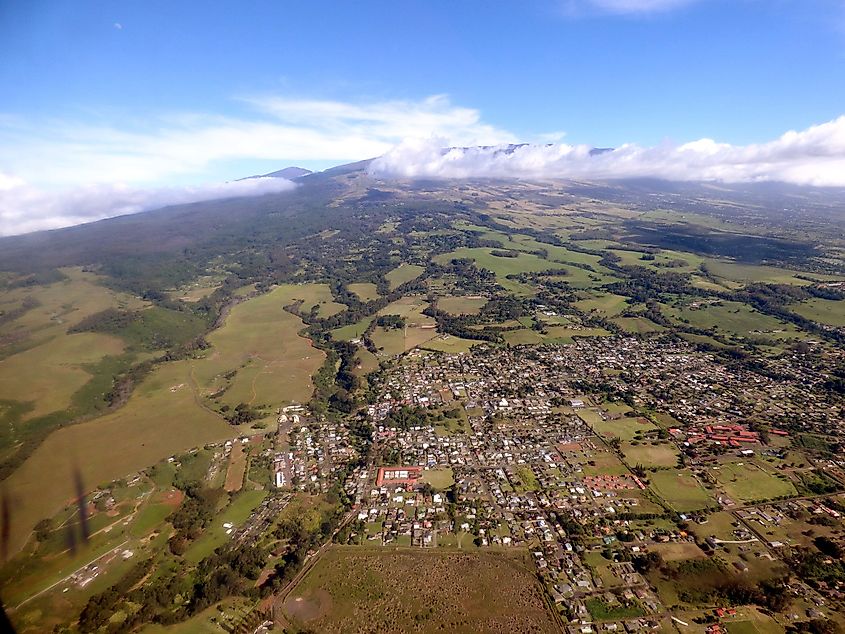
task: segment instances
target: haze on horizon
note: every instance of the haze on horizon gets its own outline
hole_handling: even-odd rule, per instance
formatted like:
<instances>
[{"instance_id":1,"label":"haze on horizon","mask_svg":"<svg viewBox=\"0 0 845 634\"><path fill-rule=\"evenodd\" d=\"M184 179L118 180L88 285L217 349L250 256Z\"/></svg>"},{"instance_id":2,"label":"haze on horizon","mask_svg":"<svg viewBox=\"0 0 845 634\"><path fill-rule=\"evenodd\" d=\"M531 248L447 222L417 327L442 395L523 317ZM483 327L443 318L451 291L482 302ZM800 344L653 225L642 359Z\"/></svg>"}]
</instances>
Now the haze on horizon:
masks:
<instances>
[{"instance_id":1,"label":"haze on horizon","mask_svg":"<svg viewBox=\"0 0 845 634\"><path fill-rule=\"evenodd\" d=\"M0 16L0 236L77 224L176 203L287 190L294 186L283 179L235 180L293 164L312 169L377 157L370 174L385 178L449 178L494 177L599 179L651 177L674 180L773 181L822 186L845 186L845 70L845 7L839 0L764 2L713 0L541 0L525 3L371 3L365 7L326 2L298 5L260 3L248 12L196 3L128 5L94 2L78 7L55 2L6 5ZM611 153L593 154L593 147L615 148ZM528 144L509 152L501 146Z\"/></svg>"}]
</instances>

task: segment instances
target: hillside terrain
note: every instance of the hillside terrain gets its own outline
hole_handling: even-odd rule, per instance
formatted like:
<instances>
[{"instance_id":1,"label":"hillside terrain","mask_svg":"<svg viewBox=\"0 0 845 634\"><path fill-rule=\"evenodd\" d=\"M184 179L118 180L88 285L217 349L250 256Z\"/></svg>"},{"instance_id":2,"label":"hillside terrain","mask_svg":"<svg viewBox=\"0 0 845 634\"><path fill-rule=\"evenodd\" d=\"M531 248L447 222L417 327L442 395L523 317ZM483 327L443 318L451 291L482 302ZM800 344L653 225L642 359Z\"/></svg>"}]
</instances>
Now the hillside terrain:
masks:
<instances>
[{"instance_id":1,"label":"hillside terrain","mask_svg":"<svg viewBox=\"0 0 845 634\"><path fill-rule=\"evenodd\" d=\"M822 621L845 623L845 460L845 190L764 183L740 185L651 181L393 180L372 177L366 161L319 172L289 168L262 176L295 179L294 191L182 205L61 229L0 239L0 475L4 508L0 597L18 631L179 631L252 631L266 619L294 631L443 631L567 631L579 623L620 629L695 632L823 632ZM435 583L395 582L422 569ZM505 603L495 599L502 584L513 585Z\"/></svg>"}]
</instances>

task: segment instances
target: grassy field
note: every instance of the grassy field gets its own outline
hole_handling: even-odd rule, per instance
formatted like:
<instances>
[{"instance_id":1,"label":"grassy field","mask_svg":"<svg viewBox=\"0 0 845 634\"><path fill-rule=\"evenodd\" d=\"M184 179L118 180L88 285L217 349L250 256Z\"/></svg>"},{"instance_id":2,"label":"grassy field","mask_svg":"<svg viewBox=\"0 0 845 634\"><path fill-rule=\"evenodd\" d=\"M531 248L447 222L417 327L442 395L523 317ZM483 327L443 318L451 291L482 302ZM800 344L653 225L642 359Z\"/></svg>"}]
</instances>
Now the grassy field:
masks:
<instances>
[{"instance_id":1,"label":"grassy field","mask_svg":"<svg viewBox=\"0 0 845 634\"><path fill-rule=\"evenodd\" d=\"M449 335L441 335L424 343L421 347L427 350L437 351L452 354L456 354L469 351L474 346L483 343L475 340L466 339Z\"/></svg>"},{"instance_id":2,"label":"grassy field","mask_svg":"<svg viewBox=\"0 0 845 634\"><path fill-rule=\"evenodd\" d=\"M422 481L431 484L435 489L444 490L452 486L454 479L452 469L448 468L442 469L428 469L423 472L422 477Z\"/></svg>"},{"instance_id":3,"label":"grassy field","mask_svg":"<svg viewBox=\"0 0 845 634\"><path fill-rule=\"evenodd\" d=\"M268 293L246 300L233 308L222 328L211 333L207 338L212 347L203 358L194 362L193 375L201 388L203 395L207 397L225 390L220 398L221 402L233 407L242 402L255 406L268 404L277 405L287 402L303 402L309 399L313 388L311 378L325 358L324 353L312 346L309 340L299 336L298 331L304 326L299 318L283 310L283 306L307 296L310 303L316 301L316 285L284 285ZM231 379L226 375L235 372Z\"/></svg>"},{"instance_id":4,"label":"grassy field","mask_svg":"<svg viewBox=\"0 0 845 634\"><path fill-rule=\"evenodd\" d=\"M359 299L363 301L370 301L378 298L379 296L376 284L369 282L364 283L352 283L347 286L348 290L358 296Z\"/></svg>"},{"instance_id":5,"label":"grassy field","mask_svg":"<svg viewBox=\"0 0 845 634\"><path fill-rule=\"evenodd\" d=\"M617 317L610 320L611 321L627 332L640 334L652 332L658 332L666 329L662 326L656 324L650 320L642 317Z\"/></svg>"},{"instance_id":6,"label":"grassy field","mask_svg":"<svg viewBox=\"0 0 845 634\"><path fill-rule=\"evenodd\" d=\"M580 310L588 313L594 311L606 317L612 317L621 313L628 305L626 297L621 296L610 293L604 294L596 294L589 298L573 303Z\"/></svg>"},{"instance_id":7,"label":"grassy field","mask_svg":"<svg viewBox=\"0 0 845 634\"><path fill-rule=\"evenodd\" d=\"M198 396L191 385L191 365L187 360L160 366L139 386L126 405L115 412L87 422L60 429L51 434L6 481L7 490L12 492L12 504L16 510L11 519L10 547L13 552L22 546L32 528L39 520L51 516L75 497L74 472L79 472L86 490L147 467L169 456L212 441L222 440L235 434L236 430L216 415L202 407Z\"/></svg>"},{"instance_id":8,"label":"grassy field","mask_svg":"<svg viewBox=\"0 0 845 634\"><path fill-rule=\"evenodd\" d=\"M244 450L242 442L234 442L231 449L226 473L224 489L228 492L233 493L239 491L243 485L245 471L247 463L247 456Z\"/></svg>"},{"instance_id":9,"label":"grassy field","mask_svg":"<svg viewBox=\"0 0 845 634\"><path fill-rule=\"evenodd\" d=\"M71 403L71 396L89 381L92 375L85 368L90 364L94 364L107 356L116 356L123 352L124 344L119 338L95 333L79 333L71 335L60 334L43 344L4 359L0 360L0 399L31 401L33 407L23 415L23 420L29 419L67 408Z\"/></svg>"},{"instance_id":10,"label":"grassy field","mask_svg":"<svg viewBox=\"0 0 845 634\"><path fill-rule=\"evenodd\" d=\"M386 274L385 278L388 282L390 290L393 290L401 285L417 278L424 272L424 268L417 265L411 265L403 263Z\"/></svg>"},{"instance_id":11,"label":"grassy field","mask_svg":"<svg viewBox=\"0 0 845 634\"><path fill-rule=\"evenodd\" d=\"M655 472L649 476L652 489L678 512L686 512L703 509L716 503L708 493L687 470L670 470Z\"/></svg>"},{"instance_id":12,"label":"grassy field","mask_svg":"<svg viewBox=\"0 0 845 634\"><path fill-rule=\"evenodd\" d=\"M295 301L302 301L301 312L308 313L316 307L318 317L329 317L346 310L346 305L335 302L328 284L314 283L306 284L285 284L277 287L272 291L285 305Z\"/></svg>"},{"instance_id":13,"label":"grassy field","mask_svg":"<svg viewBox=\"0 0 845 634\"><path fill-rule=\"evenodd\" d=\"M836 301L817 298L812 299L803 301L799 304L790 306L791 310L807 318L823 324L839 327L845 326L845 300Z\"/></svg>"},{"instance_id":14,"label":"grassy field","mask_svg":"<svg viewBox=\"0 0 845 634\"><path fill-rule=\"evenodd\" d=\"M76 415L88 412L96 399L102 401L102 394L110 389L114 374L125 369L128 359L117 359L125 349L125 342L114 336L91 333L68 334L67 330L89 316L109 308L131 310L143 309L147 304L126 294L116 292L99 285L100 278L77 268L62 269L67 279L49 285L18 288L3 292L0 298L0 311L19 311L16 317L0 321L0 401L18 412L8 419L9 411L0 411L0 444L13 443L25 429L19 423L66 410L78 395ZM43 425L54 425L61 421L42 421ZM90 385L90 394L82 389ZM15 425L15 433L11 433L10 425Z\"/></svg>"},{"instance_id":15,"label":"grassy field","mask_svg":"<svg viewBox=\"0 0 845 634\"><path fill-rule=\"evenodd\" d=\"M375 317L368 316L355 323L340 327L331 331L331 334L333 338L339 341L347 341L360 338L367 329Z\"/></svg>"},{"instance_id":16,"label":"grassy field","mask_svg":"<svg viewBox=\"0 0 845 634\"><path fill-rule=\"evenodd\" d=\"M677 463L679 453L676 447L670 443L666 442L660 442L656 444L649 442L644 442L636 445L629 443L622 444L622 451L627 463L631 465L641 465L646 468L653 467L674 467Z\"/></svg>"},{"instance_id":17,"label":"grassy field","mask_svg":"<svg viewBox=\"0 0 845 634\"><path fill-rule=\"evenodd\" d=\"M398 328L386 329L382 327L376 327L371 336L374 343L380 351L380 355L387 356L394 356L425 343L437 336L434 319L421 313L429 305L425 298L417 296L408 296L391 303L380 311L378 315L399 315L405 319L406 324L405 328Z\"/></svg>"},{"instance_id":18,"label":"grassy field","mask_svg":"<svg viewBox=\"0 0 845 634\"><path fill-rule=\"evenodd\" d=\"M241 525L249 517L251 513L264 499L267 495L267 491L253 490L251 491L243 491L233 496L228 506L216 515L213 521L205 530L201 537L191 544L183 556L189 563L197 563L202 559L210 555L214 550L227 542L230 537L226 532L223 523L230 523L237 527Z\"/></svg>"},{"instance_id":19,"label":"grassy field","mask_svg":"<svg viewBox=\"0 0 845 634\"><path fill-rule=\"evenodd\" d=\"M713 468L710 472L716 479L719 485L724 489L726 494L735 500L746 502L771 499L787 495L797 495L797 491L791 482L780 478L760 463L753 461L721 463L718 469Z\"/></svg>"},{"instance_id":20,"label":"grassy field","mask_svg":"<svg viewBox=\"0 0 845 634\"><path fill-rule=\"evenodd\" d=\"M543 271L560 267L558 265L532 254L522 253L517 253L517 257L498 257L492 254L493 249L480 248L462 248L452 252L439 255L433 258L437 263L444 264L455 258L465 258L474 260L477 267L489 270L495 274L499 284L508 290L521 294L531 293L532 289L528 286L515 281L506 279L506 275Z\"/></svg>"},{"instance_id":21,"label":"grassy field","mask_svg":"<svg viewBox=\"0 0 845 634\"><path fill-rule=\"evenodd\" d=\"M458 296L454 297L442 297L437 300L437 307L441 310L453 315L477 315L488 301L485 297L469 296Z\"/></svg>"},{"instance_id":22,"label":"grassy field","mask_svg":"<svg viewBox=\"0 0 845 634\"><path fill-rule=\"evenodd\" d=\"M701 305L700 307L684 306L679 308L673 307L667 307L666 314L679 320L684 320L694 327L705 329L712 328L718 332L732 333L742 337L750 337L753 331L768 331L781 330L796 336L795 329L773 317L757 312L747 305L737 302L722 301L718 303Z\"/></svg>"},{"instance_id":23,"label":"grassy field","mask_svg":"<svg viewBox=\"0 0 845 634\"><path fill-rule=\"evenodd\" d=\"M523 552L478 552L370 549L358 547L332 547L291 593L283 607L290 621L315 631L372 633L405 631L428 632L557 632L557 626L547 609L530 563Z\"/></svg>"},{"instance_id":24,"label":"grassy field","mask_svg":"<svg viewBox=\"0 0 845 634\"><path fill-rule=\"evenodd\" d=\"M575 337L609 336L609 332L601 328L573 328L565 326L548 326L545 334L529 328L502 332L502 335L507 343L511 345L550 343L557 343L568 344L573 343Z\"/></svg>"}]
</instances>

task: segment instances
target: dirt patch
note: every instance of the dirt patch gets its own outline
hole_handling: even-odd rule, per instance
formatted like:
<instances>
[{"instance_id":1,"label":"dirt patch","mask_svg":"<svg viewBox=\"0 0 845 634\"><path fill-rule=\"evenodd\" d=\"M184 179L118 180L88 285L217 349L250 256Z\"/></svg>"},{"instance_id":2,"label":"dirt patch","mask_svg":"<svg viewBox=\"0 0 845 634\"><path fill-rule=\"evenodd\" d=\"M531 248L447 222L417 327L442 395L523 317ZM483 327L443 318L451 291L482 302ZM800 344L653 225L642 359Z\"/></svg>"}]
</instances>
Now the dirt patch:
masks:
<instances>
[{"instance_id":1,"label":"dirt patch","mask_svg":"<svg viewBox=\"0 0 845 634\"><path fill-rule=\"evenodd\" d=\"M180 505L183 499L184 495L181 490L175 489L170 490L166 491L161 494L161 502L168 505L168 506L177 507Z\"/></svg>"},{"instance_id":2,"label":"dirt patch","mask_svg":"<svg viewBox=\"0 0 845 634\"><path fill-rule=\"evenodd\" d=\"M305 623L317 619L330 611L332 600L331 596L325 589L317 589L307 593L307 596L291 595L284 601L283 608L286 614L294 621Z\"/></svg>"}]
</instances>

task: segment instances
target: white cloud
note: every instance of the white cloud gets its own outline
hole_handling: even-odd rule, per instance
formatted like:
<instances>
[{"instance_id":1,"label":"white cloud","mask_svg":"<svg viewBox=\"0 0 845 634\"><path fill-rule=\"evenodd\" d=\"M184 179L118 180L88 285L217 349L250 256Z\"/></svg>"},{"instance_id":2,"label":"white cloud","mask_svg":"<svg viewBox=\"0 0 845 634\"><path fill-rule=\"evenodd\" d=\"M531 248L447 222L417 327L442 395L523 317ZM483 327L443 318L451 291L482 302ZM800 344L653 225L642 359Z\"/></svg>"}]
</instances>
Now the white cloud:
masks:
<instances>
[{"instance_id":1,"label":"white cloud","mask_svg":"<svg viewBox=\"0 0 845 634\"><path fill-rule=\"evenodd\" d=\"M254 111L240 118L200 114L170 116L147 122L143 131L136 131L131 121L119 126L93 125L76 121L38 121L23 123L16 119L0 120L0 168L33 182L65 186L81 183L158 183L202 174L220 162L238 160L297 161L310 160L333 161L357 160L380 155L405 138L414 137L443 136L458 144L470 145L514 142L513 134L482 122L479 110L455 106L444 96L434 96L420 101L393 101L359 104L269 97L244 100Z\"/></svg>"},{"instance_id":2,"label":"white cloud","mask_svg":"<svg viewBox=\"0 0 845 634\"><path fill-rule=\"evenodd\" d=\"M506 143L517 140L512 134L482 121L479 110L452 105L446 96L438 95L417 101L389 101L358 103L267 97L243 99L249 110L240 117L193 113L162 116L141 122L128 118L115 125L68 120L35 120L0 113L0 235L58 227L187 200L195 200L228 194L208 186L161 189L162 185L208 178L207 174L224 162L246 160L277 161L280 168L295 162L311 160L343 162L379 156L404 139L437 135L465 145ZM237 188L258 188L271 186L253 181L245 185L231 183L219 186L227 192ZM281 187L277 179L272 186Z\"/></svg>"},{"instance_id":3,"label":"white cloud","mask_svg":"<svg viewBox=\"0 0 845 634\"><path fill-rule=\"evenodd\" d=\"M21 179L0 173L0 236L15 235L39 230L60 228L110 217L129 214L170 205L222 198L258 195L289 190L296 186L292 181L276 178L263 178L191 187L175 187L142 189L118 185L93 185L58 191L47 191L28 184Z\"/></svg>"},{"instance_id":4,"label":"white cloud","mask_svg":"<svg viewBox=\"0 0 845 634\"><path fill-rule=\"evenodd\" d=\"M372 163L370 170L375 176L414 178L462 178L479 177L583 179L590 180L650 177L671 180L699 180L733 182L774 181L823 186L845 186L845 115L837 119L799 132L791 131L768 143L737 146L705 139L679 145L666 144L652 147L627 144L608 152L593 154L589 146L558 144L521 146L510 149L506 147L457 149L442 150L444 139L415 140L401 143Z\"/></svg>"},{"instance_id":5,"label":"white cloud","mask_svg":"<svg viewBox=\"0 0 845 634\"><path fill-rule=\"evenodd\" d=\"M637 13L651 13L671 10L690 4L699 0L589 0L592 4L602 10L614 13L632 14Z\"/></svg>"}]
</instances>

